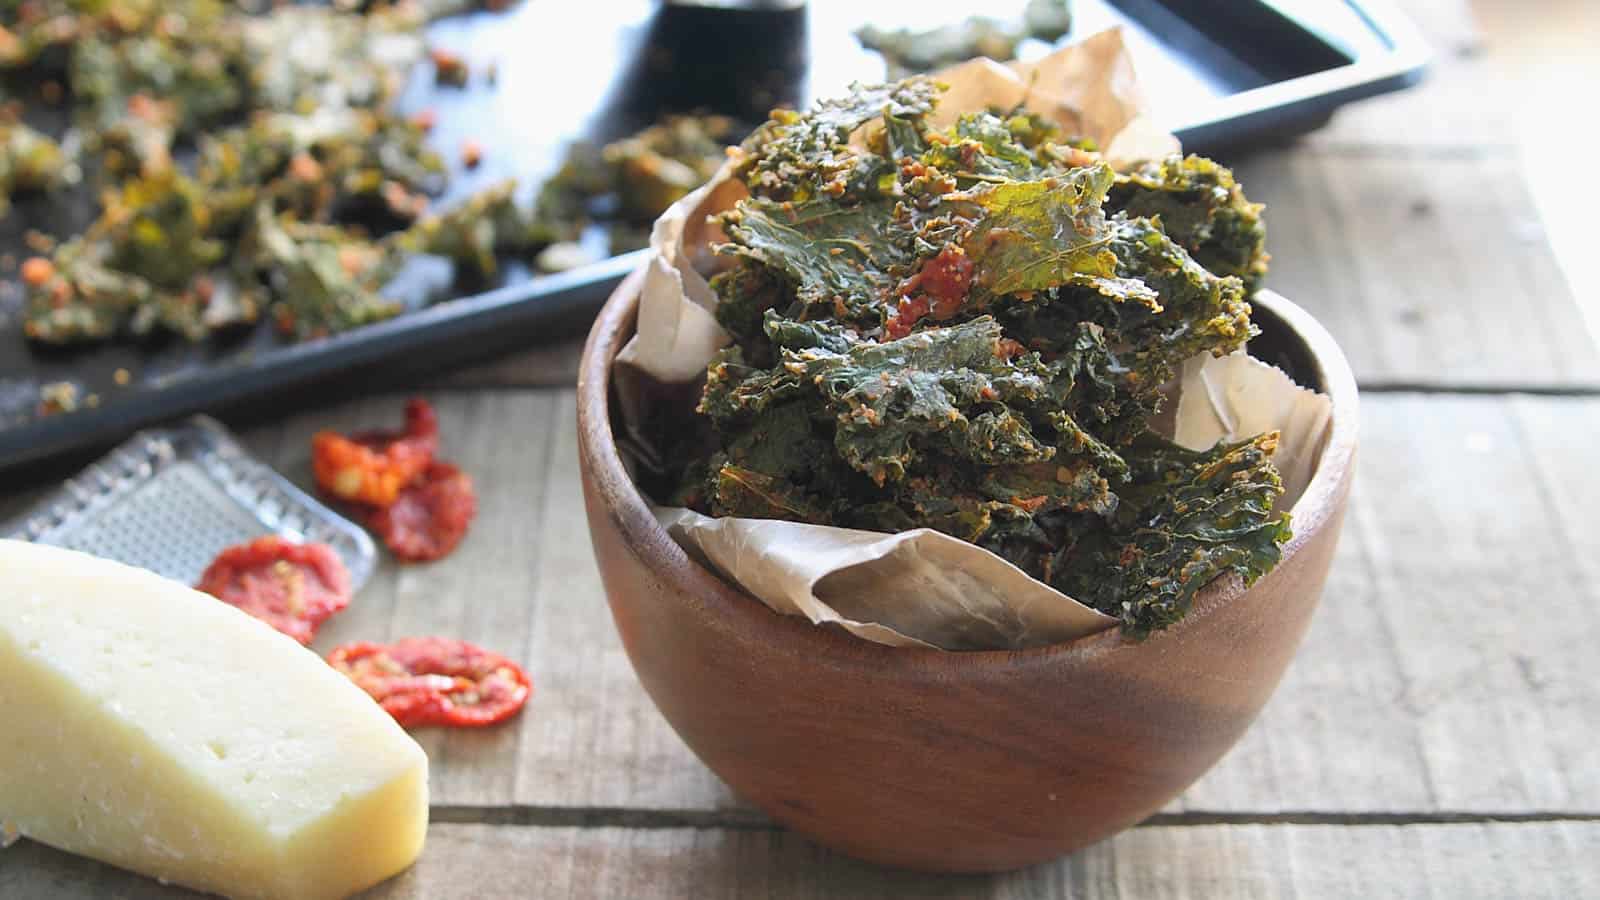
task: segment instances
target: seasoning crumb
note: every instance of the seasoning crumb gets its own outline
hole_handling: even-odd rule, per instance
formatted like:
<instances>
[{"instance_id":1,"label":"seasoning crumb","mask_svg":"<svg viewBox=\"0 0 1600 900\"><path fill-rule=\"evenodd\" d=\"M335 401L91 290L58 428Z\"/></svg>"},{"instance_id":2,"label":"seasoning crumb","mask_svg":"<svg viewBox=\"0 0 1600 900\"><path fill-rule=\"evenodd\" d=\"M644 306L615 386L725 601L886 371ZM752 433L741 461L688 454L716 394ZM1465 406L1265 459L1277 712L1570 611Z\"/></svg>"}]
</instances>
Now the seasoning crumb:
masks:
<instances>
[{"instance_id":1,"label":"seasoning crumb","mask_svg":"<svg viewBox=\"0 0 1600 900\"><path fill-rule=\"evenodd\" d=\"M125 368L118 368L113 375L113 381L119 386L127 386L131 381L131 373Z\"/></svg>"},{"instance_id":2,"label":"seasoning crumb","mask_svg":"<svg viewBox=\"0 0 1600 900\"><path fill-rule=\"evenodd\" d=\"M468 83L469 70L465 60L461 55L442 48L434 48L429 50L429 56L435 67L435 80L438 84L456 87L463 87Z\"/></svg>"},{"instance_id":3,"label":"seasoning crumb","mask_svg":"<svg viewBox=\"0 0 1600 900\"><path fill-rule=\"evenodd\" d=\"M24 233L24 241L29 248L40 254L47 254L53 251L56 245L56 240L51 236L35 229L30 229Z\"/></svg>"},{"instance_id":4,"label":"seasoning crumb","mask_svg":"<svg viewBox=\"0 0 1600 900\"><path fill-rule=\"evenodd\" d=\"M461 153L462 163L469 169L475 168L481 163L483 156L483 147L477 140L469 139L463 143Z\"/></svg>"},{"instance_id":5,"label":"seasoning crumb","mask_svg":"<svg viewBox=\"0 0 1600 900\"><path fill-rule=\"evenodd\" d=\"M61 381L43 384L40 389L39 415L44 416L75 411L79 405L79 387L71 382Z\"/></svg>"}]
</instances>

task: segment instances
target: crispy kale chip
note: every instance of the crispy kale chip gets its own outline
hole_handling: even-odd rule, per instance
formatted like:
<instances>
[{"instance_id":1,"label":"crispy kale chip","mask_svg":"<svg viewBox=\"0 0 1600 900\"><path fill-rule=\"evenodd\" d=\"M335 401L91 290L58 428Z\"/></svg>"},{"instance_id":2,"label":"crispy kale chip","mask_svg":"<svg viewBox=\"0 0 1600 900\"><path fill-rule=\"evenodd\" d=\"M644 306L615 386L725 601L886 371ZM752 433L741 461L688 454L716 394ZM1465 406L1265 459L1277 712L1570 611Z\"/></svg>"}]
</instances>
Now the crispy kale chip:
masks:
<instances>
[{"instance_id":1,"label":"crispy kale chip","mask_svg":"<svg viewBox=\"0 0 1600 900\"><path fill-rule=\"evenodd\" d=\"M478 277L493 276L497 269L497 253L523 253L540 243L527 217L514 200L515 181L508 180L475 195L446 213L424 217L399 239L405 248L448 257Z\"/></svg>"},{"instance_id":2,"label":"crispy kale chip","mask_svg":"<svg viewBox=\"0 0 1600 900\"><path fill-rule=\"evenodd\" d=\"M868 123L882 121L891 140L911 143L921 138L924 118L932 109L941 86L928 78L915 78L883 86L855 86L847 98L822 102L805 114L781 109L744 142L745 158L739 170L753 193L768 200L803 202L823 193L839 200L879 191L881 178L894 174L893 160L851 145L851 136Z\"/></svg>"},{"instance_id":3,"label":"crispy kale chip","mask_svg":"<svg viewBox=\"0 0 1600 900\"><path fill-rule=\"evenodd\" d=\"M5 215L10 204L10 197L14 192L48 190L63 182L66 174L67 162L59 146L55 141L22 123L13 121L0 112L0 216Z\"/></svg>"},{"instance_id":4,"label":"crispy kale chip","mask_svg":"<svg viewBox=\"0 0 1600 900\"><path fill-rule=\"evenodd\" d=\"M870 24L857 30L854 35L864 47L882 54L889 78L902 78L911 74L930 71L980 56L1000 61L1014 59L1019 43L1030 37L1049 42L1055 42L1070 30L1071 16L1068 0L1029 0L1020 17L1005 19L976 15L960 21L927 28L884 29Z\"/></svg>"},{"instance_id":5,"label":"crispy kale chip","mask_svg":"<svg viewBox=\"0 0 1600 900\"><path fill-rule=\"evenodd\" d=\"M1273 503L1283 490L1279 476L1270 460L1279 436L1272 432L1235 444L1220 444L1208 451L1194 452L1147 435L1128 454L1132 466L1129 482L1119 489L1120 506L1106 527L1084 533L1075 543L1062 547L1050 583L1069 595L1121 619L1127 630L1141 635L1166 627L1186 615L1198 590L1221 574L1238 574L1248 583L1275 566L1290 534L1287 515L1273 515Z\"/></svg>"},{"instance_id":6,"label":"crispy kale chip","mask_svg":"<svg viewBox=\"0 0 1600 900\"><path fill-rule=\"evenodd\" d=\"M28 285L23 331L31 339L52 345L111 338L125 328L137 311L149 303L155 292L147 281L135 275L119 272L107 267L103 258L105 245L75 239L60 246L55 253L53 264L45 268L46 277Z\"/></svg>"},{"instance_id":7,"label":"crispy kale chip","mask_svg":"<svg viewBox=\"0 0 1600 900\"><path fill-rule=\"evenodd\" d=\"M1179 620L1203 585L1228 572L1252 579L1274 566L1289 526L1272 508L1283 488L1270 460L1275 434L1201 452L1185 451L1150 431L1169 384L1189 357L1237 351L1253 333L1243 280L1265 264L1258 245L1237 254L1239 265L1206 265L1259 236L1259 208L1244 201L1224 169L1194 158L1124 176L1035 116L1011 112L969 113L941 131L926 122L939 88L925 79L869 88L805 114L780 113L745 144L739 166L752 195L722 216L727 264L712 280L718 319L735 340L710 364L697 409L707 439L679 441L678 485L664 493L710 514L773 518L885 531L930 527L986 547L1061 590L1122 620L1128 633L1141 637ZM1199 203L1187 193L1202 182L1218 190Z\"/></svg>"},{"instance_id":8,"label":"crispy kale chip","mask_svg":"<svg viewBox=\"0 0 1600 900\"><path fill-rule=\"evenodd\" d=\"M609 252L615 255L647 246L651 223L673 203L710 179L727 159L728 146L744 134L732 118L716 115L668 115L654 125L603 146L581 141L569 147L561 168L539 188L531 227L544 245L555 245L534 259L542 271L558 271L594 260L596 251L579 239L590 224L604 224L609 234Z\"/></svg>"},{"instance_id":9,"label":"crispy kale chip","mask_svg":"<svg viewBox=\"0 0 1600 900\"><path fill-rule=\"evenodd\" d=\"M1213 273L1240 277L1252 293L1266 272L1269 258L1264 249L1265 231L1261 216L1263 205L1249 201L1230 170L1207 158L1191 155L1152 162L1119 178L1108 199L1108 206L1136 217L1159 218L1164 232L1189 252L1197 262Z\"/></svg>"},{"instance_id":10,"label":"crispy kale chip","mask_svg":"<svg viewBox=\"0 0 1600 900\"><path fill-rule=\"evenodd\" d=\"M395 273L401 259L394 242L371 243L336 226L304 224L278 218L264 204L256 209L250 243L257 269L264 273L276 299L271 310L278 330L301 338L322 337L397 315L401 306L378 293Z\"/></svg>"},{"instance_id":11,"label":"crispy kale chip","mask_svg":"<svg viewBox=\"0 0 1600 900\"><path fill-rule=\"evenodd\" d=\"M501 185L456 203L441 215L426 216L430 200L445 188L445 164L425 143L431 115L403 116L394 104L413 64L423 58L422 26L439 15L504 4L485 0L432 0L426 3L271 4L217 0L90 2L82 0L0 1L0 74L9 83L34 85L47 104L64 100L74 139L60 145L22 125L12 109L0 109L0 215L14 193L83 180L102 201L99 216L83 233L27 263L24 331L34 342L61 343L171 333L195 342L220 329L258 321L269 308L281 331L297 339L325 335L393 315L400 308L379 293L405 251L433 252L454 259L464 280L494 275L499 254L533 254L553 240L511 198L511 186Z\"/></svg>"}]
</instances>

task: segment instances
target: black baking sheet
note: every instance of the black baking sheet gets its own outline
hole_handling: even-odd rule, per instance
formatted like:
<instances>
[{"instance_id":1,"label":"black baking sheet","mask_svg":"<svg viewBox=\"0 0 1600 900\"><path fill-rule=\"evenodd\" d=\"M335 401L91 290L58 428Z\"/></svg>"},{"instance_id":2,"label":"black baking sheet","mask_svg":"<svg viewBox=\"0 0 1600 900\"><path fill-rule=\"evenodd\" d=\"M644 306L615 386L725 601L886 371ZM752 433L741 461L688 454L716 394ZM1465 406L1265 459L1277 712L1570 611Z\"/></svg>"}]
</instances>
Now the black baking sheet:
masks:
<instances>
[{"instance_id":1,"label":"black baking sheet","mask_svg":"<svg viewBox=\"0 0 1600 900\"><path fill-rule=\"evenodd\" d=\"M474 66L473 82L464 90L435 87L424 64L401 99L407 111L430 106L439 116L431 141L453 165L463 141L477 139L488 151L478 170L456 172L438 207L511 175L520 178L525 196L559 164L563 149L573 138L608 140L632 132L665 112L711 111L757 122L771 106L840 93L853 81L883 80L882 60L858 46L850 32L862 23L915 25L960 19L976 7L970 3L818 0L802 5L756 3L718 9L636 0L593 0L580 4L521 3L510 11L456 17L430 25L429 42L462 52ZM138 427L190 412L219 409L293 391L351 370L416 372L477 359L580 327L616 283L640 261L638 252L558 275L536 276L526 265L508 264L498 285L460 286L443 261L422 259L407 270L399 293L412 308L395 319L322 340L293 345L264 328L195 346L176 340L52 350L30 346L20 334L20 290L12 279L0 284L0 469L114 441ZM1381 2L1327 2L1323 0L1075 0L1072 39L1121 24L1157 120L1182 136L1188 149L1207 151L1313 129L1343 103L1406 86L1420 77L1424 53L1406 22ZM31 227L67 232L94 214L88 202L18 197L11 215L0 221L0 249L23 258L22 232ZM82 404L92 395L97 406L54 416L37 415L41 385L63 381L75 384ZM1042 55L1050 48L1033 41L1022 48L1023 57ZM482 72L492 60L498 73L492 85Z\"/></svg>"}]
</instances>

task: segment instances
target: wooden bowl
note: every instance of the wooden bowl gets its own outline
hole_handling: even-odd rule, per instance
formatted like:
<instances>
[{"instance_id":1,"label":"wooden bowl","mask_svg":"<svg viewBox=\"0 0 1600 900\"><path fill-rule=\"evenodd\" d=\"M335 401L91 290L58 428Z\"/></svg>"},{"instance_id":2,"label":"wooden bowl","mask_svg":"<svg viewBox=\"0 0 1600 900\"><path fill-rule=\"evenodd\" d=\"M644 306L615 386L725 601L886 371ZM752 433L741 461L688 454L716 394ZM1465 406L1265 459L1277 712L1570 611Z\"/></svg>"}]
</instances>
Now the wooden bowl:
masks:
<instances>
[{"instance_id":1,"label":"wooden bowl","mask_svg":"<svg viewBox=\"0 0 1600 900\"><path fill-rule=\"evenodd\" d=\"M641 279L637 273L620 286L598 317L582 357L577 400L581 463L589 525L612 614L636 673L661 712L698 756L739 794L785 825L827 846L869 861L917 869L958 872L1007 870L1050 859L1123 830L1154 813L1211 767L1245 731L1277 684L1307 628L1329 569L1348 497L1357 430L1357 392L1346 361L1329 334L1307 314L1279 296L1263 293L1255 305L1263 334L1252 350L1332 396L1333 426L1315 476L1295 510L1293 535L1278 566L1247 590L1231 575L1207 586L1184 621L1143 642L1128 641L1115 629L1064 644L1021 651L953 652L887 647L773 612L691 559L662 529L625 471L614 441L608 396L611 362L633 332Z\"/></svg>"}]
</instances>

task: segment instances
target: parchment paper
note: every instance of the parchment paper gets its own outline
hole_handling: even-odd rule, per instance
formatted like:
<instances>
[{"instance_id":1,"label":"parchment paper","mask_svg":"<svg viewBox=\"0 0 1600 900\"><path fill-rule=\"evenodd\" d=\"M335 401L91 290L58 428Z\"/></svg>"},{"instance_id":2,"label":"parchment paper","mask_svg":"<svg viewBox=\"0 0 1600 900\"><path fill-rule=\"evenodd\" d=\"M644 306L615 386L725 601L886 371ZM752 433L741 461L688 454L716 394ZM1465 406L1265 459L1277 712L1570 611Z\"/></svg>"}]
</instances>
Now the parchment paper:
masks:
<instances>
[{"instance_id":1,"label":"parchment paper","mask_svg":"<svg viewBox=\"0 0 1600 900\"><path fill-rule=\"evenodd\" d=\"M1173 441L1194 450L1208 449L1219 441L1236 441L1276 429L1283 435L1273 460L1282 478L1284 490L1274 509L1290 512L1315 473L1316 461L1324 448L1331 421L1331 403L1326 396L1297 385L1279 369L1241 352L1218 358L1206 354L1187 361L1181 374Z\"/></svg>"},{"instance_id":2,"label":"parchment paper","mask_svg":"<svg viewBox=\"0 0 1600 900\"><path fill-rule=\"evenodd\" d=\"M761 519L711 518L683 508L657 508L658 519L684 548L777 612L839 625L859 637L884 644L957 650L1021 648L1061 642L1113 627L1117 621L1041 583L990 551L929 529L887 534ZM712 355L730 341L710 313L717 302L705 275L715 270L709 247L726 239L708 218L748 196L729 162L710 182L669 208L654 226L636 333L617 358L620 413L628 426L646 418L648 384L680 385L700 379ZM1092 137L1116 166L1177 152L1177 139L1150 124L1120 32L1113 28L1035 62L1004 65L980 58L938 74L949 86L932 121L946 125L963 111L1020 104L1061 124L1066 133ZM1303 491L1325 439L1329 416L1328 398L1298 387L1282 372L1242 353L1220 359L1198 358L1186 364L1179 387L1173 439L1193 450L1275 429L1282 431L1277 455L1287 489L1279 505L1288 510Z\"/></svg>"}]
</instances>

